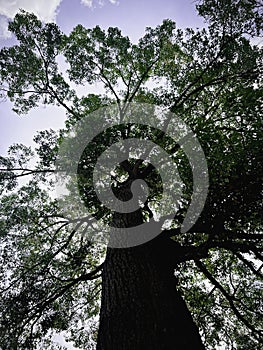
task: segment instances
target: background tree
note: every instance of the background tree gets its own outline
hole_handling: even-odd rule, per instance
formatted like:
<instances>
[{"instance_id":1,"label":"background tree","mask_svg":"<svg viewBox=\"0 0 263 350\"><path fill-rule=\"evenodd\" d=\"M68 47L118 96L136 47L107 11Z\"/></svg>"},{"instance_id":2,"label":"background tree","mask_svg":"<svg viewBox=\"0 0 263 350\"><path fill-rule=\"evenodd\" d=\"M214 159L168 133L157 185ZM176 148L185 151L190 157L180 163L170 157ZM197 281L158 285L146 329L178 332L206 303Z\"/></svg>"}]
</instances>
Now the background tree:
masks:
<instances>
[{"instance_id":1,"label":"background tree","mask_svg":"<svg viewBox=\"0 0 263 350\"><path fill-rule=\"evenodd\" d=\"M14 110L21 115L42 104L54 104L63 107L67 115L65 129L58 134L51 130L35 135L36 150L17 144L10 147L7 157L1 157L1 301L0 346L4 349L60 348L50 342L52 332L64 330L79 348L92 348L98 337L97 349L142 349L203 348L193 318L198 326L205 348L212 349L221 344L227 349L260 349L262 345L260 330L261 313L260 302L262 251L262 115L262 49L251 44L250 37L261 33L260 4L255 1L217 1L207 0L199 4L198 11L209 21L208 29L180 31L172 21L166 20L156 28L147 28L144 37L135 45L116 28L109 28L107 32L98 27L87 29L79 25L66 37L55 24L43 24L34 15L22 12L8 26L18 40L18 44L10 48L2 48L0 55L2 90L14 103ZM107 249L103 246L89 242L85 235L91 224L85 216L73 220L65 216L50 191L54 183L54 166L58 149L66 133L80 120L102 106L116 103L121 111L131 101L151 103L168 108L188 124L196 134L204 150L209 168L210 187L205 207L197 223L185 234L180 233L180 225L191 200L192 186L192 175L182 151L161 133L151 129L122 127L105 131L85 151L90 157L91 168L85 171L80 161L80 191L87 207L96 215L107 220L119 220L108 212L98 209L92 190L89 178L96 158L106 147L124 137L141 137L153 140L173 155L185 184L184 201L171 226L155 239L139 247L124 249ZM139 160L128 159L116 171L115 190L121 199L130 195L130 182L137 178L145 178L152 190L148 205L136 213L137 223L148 220L149 216L158 213L158 202L162 186L156 168ZM81 97L71 88L70 81L80 85L101 82L105 89L105 96L92 94ZM57 58L63 54L68 64L68 71L61 73ZM96 324L102 288L99 332L97 337ZM125 228L135 218L131 215L125 218ZM126 174L126 181L121 181L122 174ZM188 333L187 338L182 333L186 328Z\"/></svg>"}]
</instances>

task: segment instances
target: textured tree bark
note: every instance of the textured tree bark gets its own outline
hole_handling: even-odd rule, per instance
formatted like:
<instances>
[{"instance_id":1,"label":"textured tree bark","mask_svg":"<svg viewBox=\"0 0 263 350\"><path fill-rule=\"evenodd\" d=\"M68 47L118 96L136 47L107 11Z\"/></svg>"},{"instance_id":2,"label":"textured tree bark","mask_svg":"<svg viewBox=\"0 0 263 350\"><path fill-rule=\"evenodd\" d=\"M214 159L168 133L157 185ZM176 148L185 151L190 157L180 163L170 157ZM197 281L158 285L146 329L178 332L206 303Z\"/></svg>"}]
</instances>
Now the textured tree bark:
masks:
<instances>
[{"instance_id":1,"label":"textured tree bark","mask_svg":"<svg viewBox=\"0 0 263 350\"><path fill-rule=\"evenodd\" d=\"M100 322L97 343L97 350L182 350L195 350L204 349L198 330L183 299L176 289L176 280L174 276L174 270L177 261L177 253L172 241L161 235L151 241L136 247L120 249L108 248L102 276L102 294L100 318ZM131 215L123 213L121 219L117 213L114 219L120 225L121 221L127 228L143 221L139 210Z\"/></svg>"}]
</instances>

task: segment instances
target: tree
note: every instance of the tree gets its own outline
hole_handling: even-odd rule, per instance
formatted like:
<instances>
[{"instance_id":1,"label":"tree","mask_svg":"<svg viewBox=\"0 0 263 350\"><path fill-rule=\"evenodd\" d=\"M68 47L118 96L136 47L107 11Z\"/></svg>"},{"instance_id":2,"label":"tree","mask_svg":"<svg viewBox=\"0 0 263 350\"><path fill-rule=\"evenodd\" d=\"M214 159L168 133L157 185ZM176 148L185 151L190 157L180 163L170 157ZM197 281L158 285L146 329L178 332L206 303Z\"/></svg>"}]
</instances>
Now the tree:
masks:
<instances>
[{"instance_id":1,"label":"tree","mask_svg":"<svg viewBox=\"0 0 263 350\"><path fill-rule=\"evenodd\" d=\"M52 332L65 330L79 348L92 348L97 338L97 349L213 349L218 345L224 345L226 349L259 349L262 345L260 330L260 297L262 257L262 157L261 146L263 141L261 67L262 49L252 45L248 36L259 35L261 29L259 4L255 1L234 1L233 13L229 11L230 2L206 0L199 4L198 11L210 22L207 29L181 31L168 19L155 28L148 28L136 46L116 28L109 28L107 32L98 27L87 29L79 25L66 37L55 24L43 24L34 15L23 12L18 14L8 27L16 36L18 45L0 50L1 92L14 102L14 111L25 115L29 110L42 104L60 105L67 114L65 129L56 134L52 129L35 135L36 150L17 144L10 146L7 157L1 157L1 303L1 349L34 349L38 346L55 348L51 341ZM85 118L93 118L95 111L104 106L116 104L121 116L131 102L152 104L169 110L190 126L197 136L206 156L209 173L209 191L204 209L195 224L186 233L180 230L193 194L192 171L181 147L162 131L134 124L121 124L103 131L84 149L78 168L79 193L86 207L94 217L114 226L127 228L156 218L163 187L158 171L154 166L136 158L123 160L116 169L112 179L112 189L118 198L125 201L131 198L131 183L137 179L144 179L151 189L146 204L134 212L125 214L113 213L101 206L92 187L92 172L98 156L114 143L134 137L151 140L163 148L176 161L184 186L180 207L170 224L155 238L141 245L128 248L113 248L91 242L86 234L92 225L92 220L83 214L73 219L61 211L61 202L49 192L55 184L55 166L59 151L69 131ZM102 82L106 95L89 94L80 98L69 82L79 85ZM66 73L60 73L58 59L63 54L69 67ZM66 208L71 208L71 197L66 195L62 200ZM99 327L97 332L96 327L100 294L101 298Z\"/></svg>"}]
</instances>

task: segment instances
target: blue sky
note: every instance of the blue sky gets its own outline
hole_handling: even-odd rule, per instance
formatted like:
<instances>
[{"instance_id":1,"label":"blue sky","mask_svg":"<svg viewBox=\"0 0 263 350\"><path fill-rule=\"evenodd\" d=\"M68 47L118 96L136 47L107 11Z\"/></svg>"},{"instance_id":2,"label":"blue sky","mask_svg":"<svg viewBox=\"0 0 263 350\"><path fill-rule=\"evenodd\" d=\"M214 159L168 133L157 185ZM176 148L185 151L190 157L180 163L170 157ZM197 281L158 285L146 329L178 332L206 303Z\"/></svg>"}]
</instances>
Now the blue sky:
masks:
<instances>
[{"instance_id":1,"label":"blue sky","mask_svg":"<svg viewBox=\"0 0 263 350\"><path fill-rule=\"evenodd\" d=\"M202 18L196 16L195 3L191 0L117 0L11 0L13 1L0 0L0 47L12 45L15 42L7 28L8 21L13 18L20 8L33 12L44 21L51 21L56 22L65 33L69 33L76 25L80 23L87 27L93 27L97 24L106 29L111 26L120 28L125 36L127 34L134 43L144 34L145 27L149 26L154 27L167 18L174 20L179 28L192 27L199 27L203 25ZM25 116L19 116L12 112L12 105L9 101L0 103L0 154L4 155L9 145L15 142L32 145L32 138L36 130L40 130L52 128L57 129L63 126L64 116L64 112L58 108L50 107L35 109Z\"/></svg>"}]
</instances>

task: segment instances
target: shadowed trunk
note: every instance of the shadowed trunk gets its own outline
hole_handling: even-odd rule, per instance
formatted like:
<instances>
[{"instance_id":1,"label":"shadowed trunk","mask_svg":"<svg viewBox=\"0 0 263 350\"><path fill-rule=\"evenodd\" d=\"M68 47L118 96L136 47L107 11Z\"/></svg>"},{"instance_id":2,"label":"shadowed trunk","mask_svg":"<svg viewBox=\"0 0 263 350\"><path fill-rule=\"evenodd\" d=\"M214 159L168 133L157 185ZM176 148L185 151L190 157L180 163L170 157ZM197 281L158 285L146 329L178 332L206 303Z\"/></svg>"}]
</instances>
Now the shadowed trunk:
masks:
<instances>
[{"instance_id":1,"label":"shadowed trunk","mask_svg":"<svg viewBox=\"0 0 263 350\"><path fill-rule=\"evenodd\" d=\"M97 350L183 350L195 350L204 349L197 328L183 299L176 289L176 280L174 276L174 271L179 253L176 247L170 239L160 235L151 241L136 247L119 249L113 248L108 248L102 276L102 293L100 321L97 344ZM116 214L113 221L124 227L135 226L142 222L141 212L139 210L131 214Z\"/></svg>"}]
</instances>

